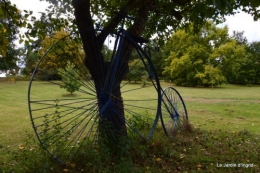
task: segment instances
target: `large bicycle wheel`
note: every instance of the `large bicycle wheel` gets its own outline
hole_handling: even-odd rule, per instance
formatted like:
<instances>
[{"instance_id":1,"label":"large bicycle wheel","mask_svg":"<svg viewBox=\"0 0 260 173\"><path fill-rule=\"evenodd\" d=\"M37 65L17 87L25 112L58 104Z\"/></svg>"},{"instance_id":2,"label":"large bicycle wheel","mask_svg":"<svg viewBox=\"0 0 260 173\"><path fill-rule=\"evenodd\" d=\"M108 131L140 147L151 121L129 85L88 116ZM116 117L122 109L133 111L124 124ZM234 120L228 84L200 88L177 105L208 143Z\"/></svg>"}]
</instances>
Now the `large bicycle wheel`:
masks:
<instances>
[{"instance_id":1,"label":"large bicycle wheel","mask_svg":"<svg viewBox=\"0 0 260 173\"><path fill-rule=\"evenodd\" d=\"M113 53L111 49L112 45L105 45L101 51L104 62L100 62L100 66L94 67L98 75L98 79L90 73L90 69L86 67L84 59L85 57L81 42L73 36L66 36L58 40L44 53L32 75L28 91L28 100L30 115L33 127L39 141L43 148L49 152L53 157L63 162L72 161L78 154L83 155L88 150L98 145L102 137L101 133L104 125L104 121L108 119L112 122L124 123L126 136L140 136L144 141L151 137L159 118L160 108L160 90L159 81L149 58L139 47L135 45L127 64L127 71L123 70L122 66L117 67L114 77L117 82L120 77L120 83L115 82L113 89L109 91L102 92L106 86L100 89L99 85L111 79L111 75L114 65L111 57ZM110 126L111 133L116 132L118 125L112 123L112 127ZM107 65L106 70L102 72L102 65ZM49 41L55 41L51 37ZM122 58L126 56L121 53ZM94 53L99 51L92 50ZM115 54L119 51L115 50ZM93 57L97 55L93 53Z\"/></svg>"},{"instance_id":2,"label":"large bicycle wheel","mask_svg":"<svg viewBox=\"0 0 260 173\"><path fill-rule=\"evenodd\" d=\"M162 109L161 119L162 125L166 135L171 136L173 136L178 130L182 130L187 125L188 121L188 116L185 104L181 96L177 90L175 88L171 87L166 87L162 92Z\"/></svg>"}]
</instances>

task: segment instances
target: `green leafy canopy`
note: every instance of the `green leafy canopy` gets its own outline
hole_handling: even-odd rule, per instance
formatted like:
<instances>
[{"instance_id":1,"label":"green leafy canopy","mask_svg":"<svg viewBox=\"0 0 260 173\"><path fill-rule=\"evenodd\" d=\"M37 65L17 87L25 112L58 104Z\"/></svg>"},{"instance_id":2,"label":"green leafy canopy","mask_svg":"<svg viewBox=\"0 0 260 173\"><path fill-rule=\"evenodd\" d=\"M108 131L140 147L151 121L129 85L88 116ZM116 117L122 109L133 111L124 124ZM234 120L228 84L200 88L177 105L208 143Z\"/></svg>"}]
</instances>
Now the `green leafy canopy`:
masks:
<instances>
[{"instance_id":1,"label":"green leafy canopy","mask_svg":"<svg viewBox=\"0 0 260 173\"><path fill-rule=\"evenodd\" d=\"M202 1L188 0L130 0L126 1L118 0L44 0L52 4L50 8L59 14L73 14L74 9L73 10L72 3L74 7L78 4L87 4L83 8L91 13L93 22L104 24L104 27L109 26L117 27L111 23L118 23L117 16L113 13L118 11L133 16L137 20L144 17L140 11L149 11L144 22L146 25L145 30L139 34L149 38L156 33L163 39L172 33L169 31L175 30L181 27L187 27L191 23L195 24L195 29L200 27L209 19L211 19L217 23L223 22L225 15L235 14L239 10L245 11L253 16L256 21L260 16L258 7L260 6L260 1L256 0L251 1L247 0L204 0ZM70 18L70 22L73 22L74 18Z\"/></svg>"},{"instance_id":2,"label":"green leafy canopy","mask_svg":"<svg viewBox=\"0 0 260 173\"><path fill-rule=\"evenodd\" d=\"M195 24L194 30L200 28L208 19L212 19L214 22L219 23L223 21L225 15L231 15L241 10L252 15L256 21L260 16L259 9L260 1L256 0L205 0L201 1L189 0L129 0L125 1L119 0L39 0L49 2L50 5L38 20L32 15L32 11L26 10L24 12L24 16L21 16L20 12L15 5L11 4L10 0L4 0L1 2L0 15L7 17L7 20L11 21L19 28L24 27L28 29L26 36L20 35L20 44L25 40L27 44L33 41L30 37L35 37L44 39L46 35L50 35L54 31L60 30L65 27L67 30L74 31L80 29L75 24L75 14L74 12L78 4L86 12L81 14L84 18L88 12L93 20L86 23L81 23L84 25L93 25L96 23L100 23L105 27L112 29L114 29L119 26L120 18L113 12L119 12L130 15L136 18L136 21L142 20L145 27L135 34L150 38L156 33L161 42L162 42L171 35L171 31L176 30L181 27L186 27L191 23ZM0 25L0 31L7 34L14 30ZM4 54L6 45L9 43L1 39L2 54ZM133 25L129 21L128 26Z\"/></svg>"}]
</instances>

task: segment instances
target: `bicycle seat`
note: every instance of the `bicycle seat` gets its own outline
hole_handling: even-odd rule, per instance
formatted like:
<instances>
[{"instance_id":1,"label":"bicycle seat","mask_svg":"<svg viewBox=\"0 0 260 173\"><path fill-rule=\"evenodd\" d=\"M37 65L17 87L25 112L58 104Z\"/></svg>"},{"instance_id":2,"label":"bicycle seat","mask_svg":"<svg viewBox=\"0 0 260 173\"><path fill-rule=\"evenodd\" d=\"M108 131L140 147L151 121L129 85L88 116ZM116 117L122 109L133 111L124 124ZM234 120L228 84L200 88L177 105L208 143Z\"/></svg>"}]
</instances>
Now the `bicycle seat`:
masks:
<instances>
[{"instance_id":1,"label":"bicycle seat","mask_svg":"<svg viewBox=\"0 0 260 173\"><path fill-rule=\"evenodd\" d=\"M150 42L149 41L149 40L140 36L132 35L133 34L130 35L133 40L134 41L141 44L146 43Z\"/></svg>"}]
</instances>

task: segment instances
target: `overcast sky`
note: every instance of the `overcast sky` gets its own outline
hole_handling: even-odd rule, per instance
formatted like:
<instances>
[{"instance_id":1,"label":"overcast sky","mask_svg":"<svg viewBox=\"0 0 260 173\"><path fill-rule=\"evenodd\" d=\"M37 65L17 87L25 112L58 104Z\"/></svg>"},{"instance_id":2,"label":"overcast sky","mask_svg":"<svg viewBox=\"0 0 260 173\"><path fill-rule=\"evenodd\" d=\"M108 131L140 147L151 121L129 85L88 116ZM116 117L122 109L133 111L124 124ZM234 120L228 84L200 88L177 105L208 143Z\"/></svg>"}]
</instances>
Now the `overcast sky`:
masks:
<instances>
[{"instance_id":1,"label":"overcast sky","mask_svg":"<svg viewBox=\"0 0 260 173\"><path fill-rule=\"evenodd\" d=\"M229 29L229 34L232 34L233 31L244 31L244 35L248 40L249 42L256 41L260 41L260 20L256 22L254 20L253 22L253 17L247 14L243 13L239 13L234 16L228 16L226 17L227 21L223 24L221 25L227 25ZM34 11L34 15L38 15L38 12L44 12L48 5L48 3L44 1L34 0L11 0L12 3L17 5L18 8L22 10L32 10Z\"/></svg>"},{"instance_id":2,"label":"overcast sky","mask_svg":"<svg viewBox=\"0 0 260 173\"><path fill-rule=\"evenodd\" d=\"M260 41L260 20L256 21L254 21L252 16L248 14L244 13L239 13L233 16L227 16L226 18L226 22L222 25L227 25L229 29L229 34L232 34L233 31L242 31L246 32L244 34L248 40L249 42L256 41Z\"/></svg>"}]
</instances>

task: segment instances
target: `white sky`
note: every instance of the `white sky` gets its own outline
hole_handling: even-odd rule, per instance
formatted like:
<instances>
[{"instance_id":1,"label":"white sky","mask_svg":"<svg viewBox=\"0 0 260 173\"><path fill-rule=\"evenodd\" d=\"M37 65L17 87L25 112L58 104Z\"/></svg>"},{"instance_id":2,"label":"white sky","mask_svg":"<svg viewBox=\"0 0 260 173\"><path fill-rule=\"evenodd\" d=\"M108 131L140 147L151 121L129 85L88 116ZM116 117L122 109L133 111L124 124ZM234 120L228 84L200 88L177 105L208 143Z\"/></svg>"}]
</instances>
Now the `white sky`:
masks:
<instances>
[{"instance_id":1,"label":"white sky","mask_svg":"<svg viewBox=\"0 0 260 173\"><path fill-rule=\"evenodd\" d=\"M248 40L249 42L256 41L260 41L260 20L256 21L254 21L252 16L243 12L244 13L239 13L233 16L227 16L226 18L226 22L222 25L227 25L229 29L229 34L232 34L234 30L237 31L244 31L244 35Z\"/></svg>"},{"instance_id":2,"label":"white sky","mask_svg":"<svg viewBox=\"0 0 260 173\"><path fill-rule=\"evenodd\" d=\"M226 21L225 23L220 25L221 26L227 25L229 29L229 34L232 34L233 31L244 31L244 35L248 40L249 42L256 41L260 41L260 20L256 21L258 22L253 21L253 17L247 14L243 13L239 13L234 16L228 16L226 17ZM33 15L38 15L38 12L44 12L48 5L48 3L44 1L34 0L11 0L11 3L16 4L19 9L22 10L32 10L34 11Z\"/></svg>"}]
</instances>

